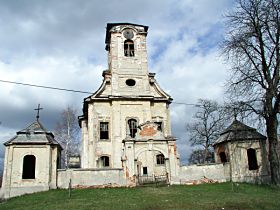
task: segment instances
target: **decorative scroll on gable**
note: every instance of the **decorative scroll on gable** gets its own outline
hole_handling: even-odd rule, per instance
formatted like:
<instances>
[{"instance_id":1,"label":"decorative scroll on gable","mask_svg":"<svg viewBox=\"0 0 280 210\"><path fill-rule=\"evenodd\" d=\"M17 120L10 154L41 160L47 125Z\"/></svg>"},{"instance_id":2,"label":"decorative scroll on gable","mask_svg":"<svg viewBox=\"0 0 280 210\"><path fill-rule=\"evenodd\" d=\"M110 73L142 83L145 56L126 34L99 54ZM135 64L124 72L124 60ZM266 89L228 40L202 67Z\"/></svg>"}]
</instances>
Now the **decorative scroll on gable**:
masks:
<instances>
[{"instance_id":1,"label":"decorative scroll on gable","mask_svg":"<svg viewBox=\"0 0 280 210\"><path fill-rule=\"evenodd\" d=\"M138 131L138 135L135 137L138 139L164 139L164 137L163 132L158 129L158 127L159 125L153 122L148 121L140 125L139 126L140 130Z\"/></svg>"}]
</instances>

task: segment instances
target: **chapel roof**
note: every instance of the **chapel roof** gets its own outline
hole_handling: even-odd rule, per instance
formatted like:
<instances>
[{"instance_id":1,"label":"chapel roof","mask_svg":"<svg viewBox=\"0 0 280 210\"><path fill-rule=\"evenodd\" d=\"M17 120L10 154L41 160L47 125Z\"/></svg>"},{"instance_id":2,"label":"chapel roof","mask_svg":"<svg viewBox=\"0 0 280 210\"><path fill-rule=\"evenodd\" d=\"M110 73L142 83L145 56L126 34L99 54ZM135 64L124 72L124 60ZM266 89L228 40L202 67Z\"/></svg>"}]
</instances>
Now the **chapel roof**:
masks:
<instances>
[{"instance_id":1,"label":"chapel roof","mask_svg":"<svg viewBox=\"0 0 280 210\"><path fill-rule=\"evenodd\" d=\"M266 138L265 136L258 132L257 131L256 129L248 126L241 122L237 120L234 120L231 125L227 128L221 133L219 138L215 141L213 145L215 145L226 142L239 141L258 140L265 140Z\"/></svg>"},{"instance_id":2,"label":"chapel roof","mask_svg":"<svg viewBox=\"0 0 280 210\"><path fill-rule=\"evenodd\" d=\"M13 144L46 144L57 145L60 147L62 146L56 141L52 132L47 131L39 121L40 120L37 120L31 124L24 129L21 130L16 133L16 136L15 136L8 141L3 144L6 146Z\"/></svg>"}]
</instances>

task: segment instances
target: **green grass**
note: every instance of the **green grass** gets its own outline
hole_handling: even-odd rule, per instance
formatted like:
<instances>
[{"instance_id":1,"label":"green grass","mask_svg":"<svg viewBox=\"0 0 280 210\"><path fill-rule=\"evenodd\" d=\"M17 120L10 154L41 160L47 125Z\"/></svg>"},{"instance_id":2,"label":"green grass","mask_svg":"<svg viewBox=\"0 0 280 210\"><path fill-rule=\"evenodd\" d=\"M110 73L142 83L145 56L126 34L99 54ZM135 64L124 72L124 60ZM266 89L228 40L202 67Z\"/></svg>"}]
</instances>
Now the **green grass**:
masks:
<instances>
[{"instance_id":1,"label":"green grass","mask_svg":"<svg viewBox=\"0 0 280 210\"><path fill-rule=\"evenodd\" d=\"M153 210L170 209L174 210L179 209L205 210L220 209L230 210L237 209L243 210L250 209L280 209L280 189L268 186L245 184L235 184L233 189L231 183L223 183L221 184L208 184L192 186L176 186L128 188L83 189L72 189L72 198L68 198L68 190L54 190L17 197L0 203L0 210L9 209L23 209L34 210L38 209L43 210L57 210L64 209L62 210L75 209L75 210L84 209L88 210L95 209L122 209L127 210L132 209Z\"/></svg>"}]
</instances>

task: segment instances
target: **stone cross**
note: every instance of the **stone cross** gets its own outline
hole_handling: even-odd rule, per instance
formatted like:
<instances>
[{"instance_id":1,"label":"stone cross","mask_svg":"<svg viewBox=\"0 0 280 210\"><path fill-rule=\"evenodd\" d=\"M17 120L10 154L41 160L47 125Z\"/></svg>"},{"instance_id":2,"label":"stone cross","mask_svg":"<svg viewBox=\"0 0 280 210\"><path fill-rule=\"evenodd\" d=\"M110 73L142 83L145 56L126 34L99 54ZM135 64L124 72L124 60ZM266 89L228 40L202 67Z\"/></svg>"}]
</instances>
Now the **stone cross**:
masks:
<instances>
[{"instance_id":1,"label":"stone cross","mask_svg":"<svg viewBox=\"0 0 280 210\"><path fill-rule=\"evenodd\" d=\"M40 110L44 109L40 107L40 105L39 103L37 109L33 109L36 110L37 110L37 114L36 116L37 122L39 118L39 114Z\"/></svg>"}]
</instances>

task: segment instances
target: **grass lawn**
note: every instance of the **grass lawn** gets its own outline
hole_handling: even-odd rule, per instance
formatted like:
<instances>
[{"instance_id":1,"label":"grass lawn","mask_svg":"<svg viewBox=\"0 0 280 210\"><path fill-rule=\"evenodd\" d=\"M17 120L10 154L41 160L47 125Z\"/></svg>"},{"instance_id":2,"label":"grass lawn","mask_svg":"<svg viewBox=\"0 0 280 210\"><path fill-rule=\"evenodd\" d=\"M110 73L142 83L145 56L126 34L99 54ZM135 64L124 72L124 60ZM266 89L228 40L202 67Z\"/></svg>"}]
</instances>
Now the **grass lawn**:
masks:
<instances>
[{"instance_id":1,"label":"grass lawn","mask_svg":"<svg viewBox=\"0 0 280 210\"><path fill-rule=\"evenodd\" d=\"M126 188L85 189L73 189L71 198L68 198L68 190L54 190L17 197L0 203L0 210L9 209L24 209L33 210L37 209L44 210L64 210L73 209L77 210L82 209L88 210L95 209L122 209L126 210L131 209L153 210L178 209L190 209L194 210L219 209L231 210L236 209L244 210L249 209L267 209L271 210L276 209L280 209L280 189L268 186L245 184L235 184L233 189L231 183L223 183L221 184L207 184L192 186L177 186Z\"/></svg>"}]
</instances>

